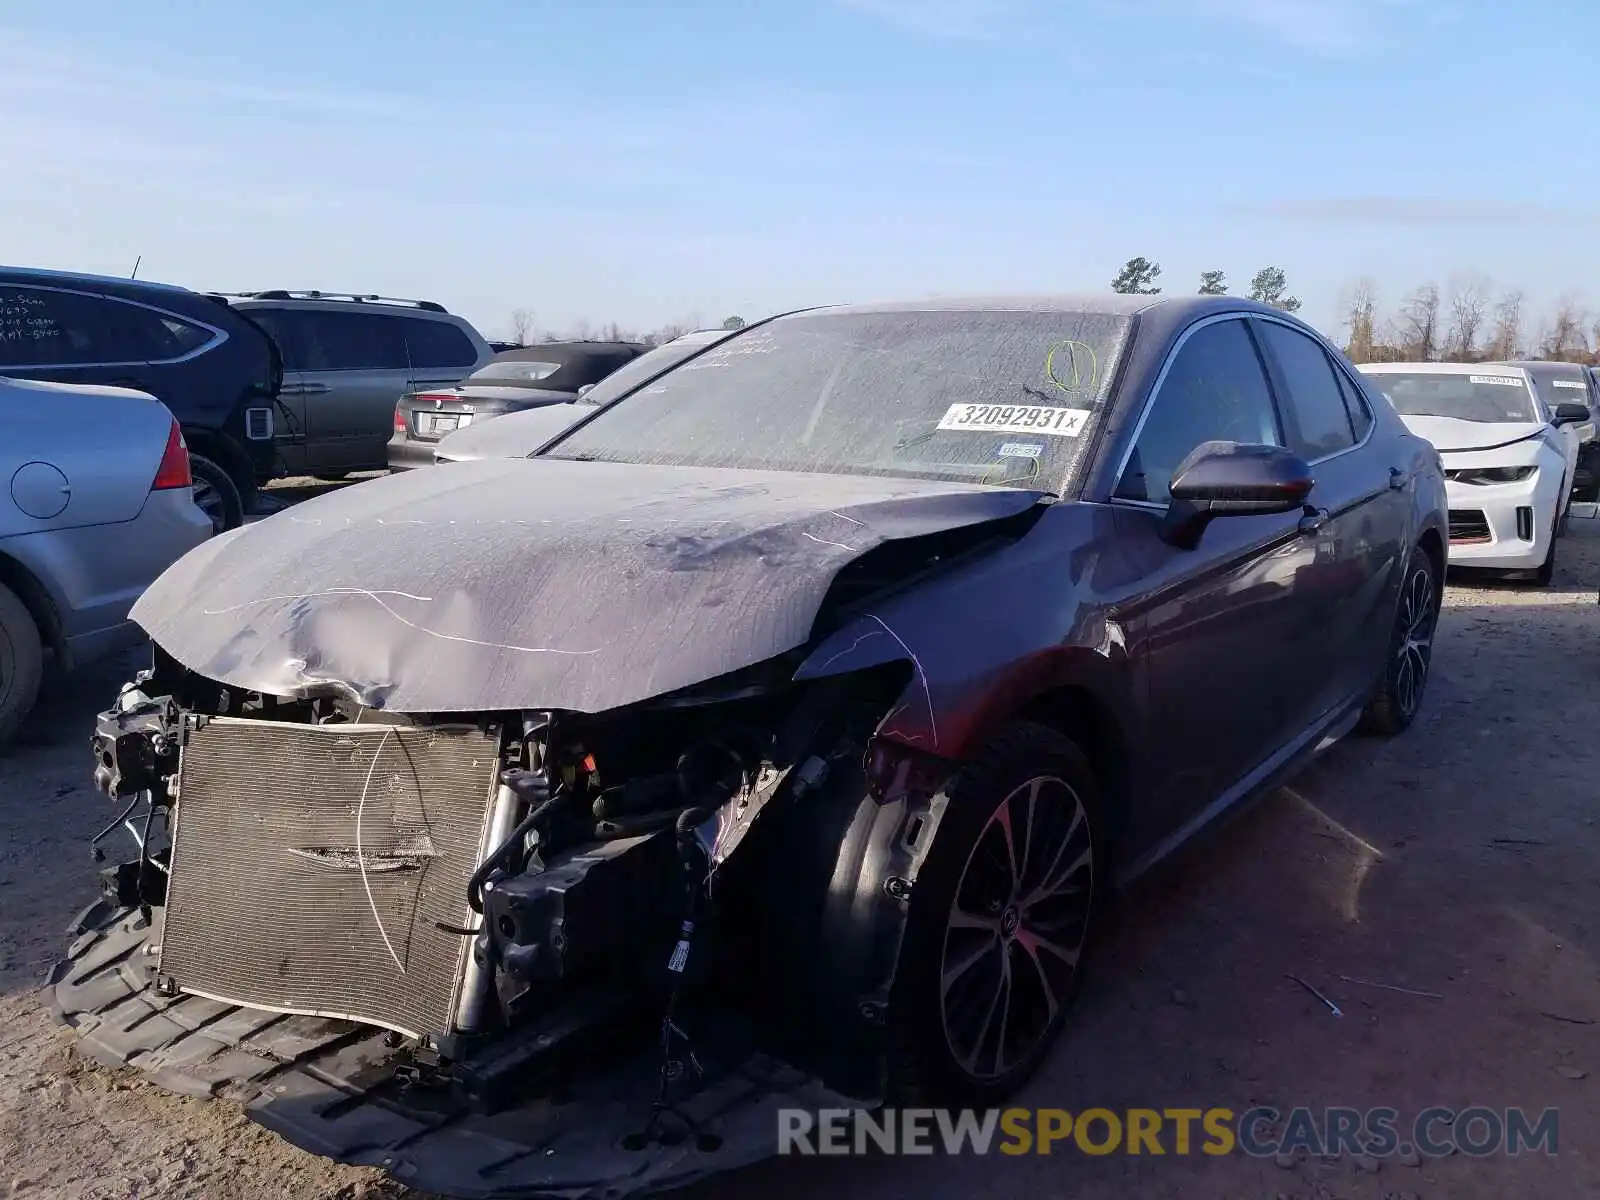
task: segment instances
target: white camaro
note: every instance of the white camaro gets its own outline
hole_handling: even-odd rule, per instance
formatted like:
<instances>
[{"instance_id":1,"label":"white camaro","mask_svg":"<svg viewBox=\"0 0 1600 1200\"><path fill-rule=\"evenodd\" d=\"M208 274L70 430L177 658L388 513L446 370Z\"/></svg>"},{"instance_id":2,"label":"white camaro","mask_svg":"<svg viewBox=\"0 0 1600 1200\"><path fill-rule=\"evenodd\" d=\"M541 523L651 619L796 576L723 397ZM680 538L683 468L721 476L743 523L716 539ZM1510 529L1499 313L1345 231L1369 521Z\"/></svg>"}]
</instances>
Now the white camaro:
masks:
<instances>
[{"instance_id":1,"label":"white camaro","mask_svg":"<svg viewBox=\"0 0 1600 1200\"><path fill-rule=\"evenodd\" d=\"M1359 369L1387 396L1409 429L1432 443L1441 455L1446 474L1450 530L1449 561L1453 566L1534 572L1538 584L1547 585L1553 575L1556 542L1568 507L1579 446L1578 430L1590 419L1586 406L1562 404L1553 412L1539 398L1525 369L1497 364L1422 363L1363 364Z\"/></svg>"}]
</instances>

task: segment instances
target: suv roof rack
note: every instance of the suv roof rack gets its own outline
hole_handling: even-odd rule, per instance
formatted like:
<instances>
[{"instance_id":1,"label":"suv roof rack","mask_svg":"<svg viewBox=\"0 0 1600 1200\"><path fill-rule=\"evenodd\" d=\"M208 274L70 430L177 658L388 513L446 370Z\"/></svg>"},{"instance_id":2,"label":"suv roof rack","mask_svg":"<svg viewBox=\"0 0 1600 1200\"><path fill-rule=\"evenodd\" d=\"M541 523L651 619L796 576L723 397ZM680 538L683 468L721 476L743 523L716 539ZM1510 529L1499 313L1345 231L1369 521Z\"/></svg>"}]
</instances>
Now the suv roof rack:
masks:
<instances>
[{"instance_id":1,"label":"suv roof rack","mask_svg":"<svg viewBox=\"0 0 1600 1200\"><path fill-rule=\"evenodd\" d=\"M276 300L322 300L407 306L430 312L449 313L443 305L432 301L381 296L377 294L344 293L313 290L270 289L264 290L215 294L236 298Z\"/></svg>"}]
</instances>

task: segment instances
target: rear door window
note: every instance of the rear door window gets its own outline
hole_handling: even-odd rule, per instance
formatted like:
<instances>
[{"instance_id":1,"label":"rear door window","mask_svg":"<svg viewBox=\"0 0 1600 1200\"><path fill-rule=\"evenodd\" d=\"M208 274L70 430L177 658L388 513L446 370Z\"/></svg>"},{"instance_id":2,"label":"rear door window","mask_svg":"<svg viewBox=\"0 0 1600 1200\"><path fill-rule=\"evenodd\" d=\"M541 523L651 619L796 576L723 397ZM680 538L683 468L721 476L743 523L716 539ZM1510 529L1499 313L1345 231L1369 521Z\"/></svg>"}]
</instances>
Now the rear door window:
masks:
<instances>
[{"instance_id":1,"label":"rear door window","mask_svg":"<svg viewBox=\"0 0 1600 1200\"><path fill-rule=\"evenodd\" d=\"M1158 389L1115 492L1116 498L1165 504L1170 501L1170 484L1177 467L1201 444L1214 439L1249 444L1284 445L1265 371L1248 328L1242 319L1229 319L1200 327L1184 341Z\"/></svg>"},{"instance_id":2,"label":"rear door window","mask_svg":"<svg viewBox=\"0 0 1600 1200\"><path fill-rule=\"evenodd\" d=\"M1290 449L1311 463L1354 446L1357 437L1347 402L1335 376L1333 364L1317 341L1294 329L1270 320L1255 323L1281 372L1288 391L1285 414Z\"/></svg>"},{"instance_id":3,"label":"rear door window","mask_svg":"<svg viewBox=\"0 0 1600 1200\"><path fill-rule=\"evenodd\" d=\"M0 285L0 368L47 368L126 364L143 360L129 357L117 347L109 312L112 302L84 293L29 287Z\"/></svg>"},{"instance_id":4,"label":"rear door window","mask_svg":"<svg viewBox=\"0 0 1600 1200\"><path fill-rule=\"evenodd\" d=\"M477 348L459 327L451 322L408 317L400 319L403 325L410 365L420 368L467 368L476 364L478 356Z\"/></svg>"}]
</instances>

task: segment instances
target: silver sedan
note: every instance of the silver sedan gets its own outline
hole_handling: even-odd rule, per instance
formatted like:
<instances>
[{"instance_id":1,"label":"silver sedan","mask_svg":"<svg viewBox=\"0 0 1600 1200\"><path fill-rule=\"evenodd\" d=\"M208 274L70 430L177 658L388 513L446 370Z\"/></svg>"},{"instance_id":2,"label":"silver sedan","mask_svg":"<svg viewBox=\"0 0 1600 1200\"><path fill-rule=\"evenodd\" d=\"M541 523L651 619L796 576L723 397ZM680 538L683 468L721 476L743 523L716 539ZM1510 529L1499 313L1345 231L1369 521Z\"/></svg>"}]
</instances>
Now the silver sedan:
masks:
<instances>
[{"instance_id":1,"label":"silver sedan","mask_svg":"<svg viewBox=\"0 0 1600 1200\"><path fill-rule=\"evenodd\" d=\"M107 386L57 384L0 378L0 505L0 748L10 741L36 701L47 655L67 669L143 640L143 634L126 618L134 601L167 566L212 535L212 522L195 503L187 450L177 423L162 402L143 392Z\"/></svg>"}]
</instances>

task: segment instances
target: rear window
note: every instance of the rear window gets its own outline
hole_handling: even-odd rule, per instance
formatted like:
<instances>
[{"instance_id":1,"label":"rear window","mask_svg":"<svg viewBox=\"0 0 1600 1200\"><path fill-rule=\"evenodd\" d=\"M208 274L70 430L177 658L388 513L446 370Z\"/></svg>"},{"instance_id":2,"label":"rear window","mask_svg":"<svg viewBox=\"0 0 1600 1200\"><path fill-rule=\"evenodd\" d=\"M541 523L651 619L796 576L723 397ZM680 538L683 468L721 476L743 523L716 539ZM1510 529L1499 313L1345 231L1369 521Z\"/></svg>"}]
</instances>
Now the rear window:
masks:
<instances>
[{"instance_id":1,"label":"rear window","mask_svg":"<svg viewBox=\"0 0 1600 1200\"><path fill-rule=\"evenodd\" d=\"M420 318L402 318L410 365L422 368L471 368L478 360L478 351L469 337L455 324L445 321Z\"/></svg>"},{"instance_id":2,"label":"rear window","mask_svg":"<svg viewBox=\"0 0 1600 1200\"><path fill-rule=\"evenodd\" d=\"M556 362L532 360L501 360L489 363L471 375L467 382L508 386L534 386L560 370L563 364Z\"/></svg>"},{"instance_id":3,"label":"rear window","mask_svg":"<svg viewBox=\"0 0 1600 1200\"><path fill-rule=\"evenodd\" d=\"M1372 383L1387 396L1397 413L1403 416L1447 417L1478 422L1529 422L1540 420L1527 384L1518 373L1486 367L1480 373L1365 372Z\"/></svg>"}]
</instances>

